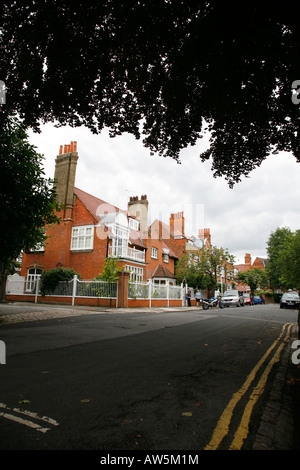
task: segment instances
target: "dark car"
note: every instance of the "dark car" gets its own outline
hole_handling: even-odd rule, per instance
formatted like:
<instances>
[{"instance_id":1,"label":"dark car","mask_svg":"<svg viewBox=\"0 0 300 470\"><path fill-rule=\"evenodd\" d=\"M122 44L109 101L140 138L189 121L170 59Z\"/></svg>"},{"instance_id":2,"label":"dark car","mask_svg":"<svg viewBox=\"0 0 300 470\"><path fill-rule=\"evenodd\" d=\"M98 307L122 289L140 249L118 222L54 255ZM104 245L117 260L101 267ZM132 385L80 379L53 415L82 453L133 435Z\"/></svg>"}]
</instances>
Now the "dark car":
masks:
<instances>
[{"instance_id":1,"label":"dark car","mask_svg":"<svg viewBox=\"0 0 300 470\"><path fill-rule=\"evenodd\" d=\"M299 308L300 304L300 298L297 292L287 292L283 294L280 301L280 308Z\"/></svg>"}]
</instances>

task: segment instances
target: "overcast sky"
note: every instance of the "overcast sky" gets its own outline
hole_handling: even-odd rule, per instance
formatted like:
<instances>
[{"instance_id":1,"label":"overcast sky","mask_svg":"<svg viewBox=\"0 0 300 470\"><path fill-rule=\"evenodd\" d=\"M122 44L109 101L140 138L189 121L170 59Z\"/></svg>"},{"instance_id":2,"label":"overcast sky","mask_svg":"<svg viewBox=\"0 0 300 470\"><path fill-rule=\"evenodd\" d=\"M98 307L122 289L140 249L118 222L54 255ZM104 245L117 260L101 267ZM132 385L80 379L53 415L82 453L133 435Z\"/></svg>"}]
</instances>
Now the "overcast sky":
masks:
<instances>
[{"instance_id":1,"label":"overcast sky","mask_svg":"<svg viewBox=\"0 0 300 470\"><path fill-rule=\"evenodd\" d=\"M292 155L284 153L270 157L247 178L230 189L225 179L214 179L211 169L211 162L202 163L199 157L200 152L208 146L208 139L201 140L198 145L184 150L181 154L181 164L168 157L150 156L149 150L143 147L142 142L127 134L111 139L106 131L96 136L85 128L55 127L51 124L43 125L41 134L29 133L29 140L45 158L44 162L45 176L54 178L55 159L59 152L59 146L76 140L79 157L77 168L76 186L105 201L126 210L129 196L147 195L149 203L149 224L158 218L168 223L170 213L184 211L186 235L197 235L200 228L210 228L213 245L226 248L236 257L236 262L243 262L245 253L250 253L253 261L257 257L267 257L266 244L271 232L282 226L286 226L294 230L299 228L300 212L300 166Z\"/></svg>"}]
</instances>

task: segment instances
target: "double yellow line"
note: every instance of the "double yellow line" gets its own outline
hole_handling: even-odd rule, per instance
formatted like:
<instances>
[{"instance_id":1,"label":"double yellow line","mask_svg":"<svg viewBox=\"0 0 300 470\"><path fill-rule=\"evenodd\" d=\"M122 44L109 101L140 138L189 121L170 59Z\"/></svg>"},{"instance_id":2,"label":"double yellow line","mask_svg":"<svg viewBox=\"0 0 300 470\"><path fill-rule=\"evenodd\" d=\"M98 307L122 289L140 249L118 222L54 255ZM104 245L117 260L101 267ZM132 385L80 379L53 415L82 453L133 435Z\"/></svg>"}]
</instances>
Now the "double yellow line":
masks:
<instances>
[{"instance_id":1,"label":"double yellow line","mask_svg":"<svg viewBox=\"0 0 300 470\"><path fill-rule=\"evenodd\" d=\"M248 376L240 389L235 393L222 414L214 431L211 440L206 446L204 450L216 450L226 435L228 434L231 421L235 407L239 401L247 391L252 383L258 371L271 353L281 340L285 333L286 335L284 341L288 339L292 325L287 323L283 326L281 334L279 336L270 347ZM256 387L254 387L253 391L246 405L238 428L235 433L233 440L229 448L231 450L240 450L248 434L249 425L253 408L256 403L263 392L270 372L274 364L279 361L281 352L284 346L284 342L282 342L267 365Z\"/></svg>"}]
</instances>

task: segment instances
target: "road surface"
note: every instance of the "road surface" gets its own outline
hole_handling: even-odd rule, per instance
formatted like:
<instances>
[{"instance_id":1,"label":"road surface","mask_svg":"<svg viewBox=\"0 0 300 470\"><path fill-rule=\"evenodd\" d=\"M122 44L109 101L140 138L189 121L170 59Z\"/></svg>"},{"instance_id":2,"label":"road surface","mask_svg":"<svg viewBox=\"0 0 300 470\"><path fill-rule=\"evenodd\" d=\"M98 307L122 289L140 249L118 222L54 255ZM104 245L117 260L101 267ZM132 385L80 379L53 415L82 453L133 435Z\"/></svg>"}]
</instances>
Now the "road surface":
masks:
<instances>
[{"instance_id":1,"label":"road surface","mask_svg":"<svg viewBox=\"0 0 300 470\"><path fill-rule=\"evenodd\" d=\"M204 311L200 309L157 309L153 311L120 313L116 310L106 311L55 308L48 306L19 306L9 305L0 307L0 339L6 345L6 364L0 364L1 383L0 390L0 450L62 450L133 451L141 450L164 451L195 451L214 449L251 449L268 392L283 350L293 338L292 331L297 322L297 311L280 310L278 305L261 305ZM53 319L34 320L50 313Z\"/></svg>"}]
</instances>

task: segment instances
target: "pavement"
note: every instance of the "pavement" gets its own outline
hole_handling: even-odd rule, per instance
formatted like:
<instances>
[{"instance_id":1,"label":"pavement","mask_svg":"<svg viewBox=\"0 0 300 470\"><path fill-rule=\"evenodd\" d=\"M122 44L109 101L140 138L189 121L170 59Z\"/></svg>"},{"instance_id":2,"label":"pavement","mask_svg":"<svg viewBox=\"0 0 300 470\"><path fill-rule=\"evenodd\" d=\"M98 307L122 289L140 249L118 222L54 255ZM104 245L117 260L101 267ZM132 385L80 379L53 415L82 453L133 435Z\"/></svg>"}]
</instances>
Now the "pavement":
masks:
<instances>
[{"instance_id":1,"label":"pavement","mask_svg":"<svg viewBox=\"0 0 300 470\"><path fill-rule=\"evenodd\" d=\"M256 437L253 446L253 450L300 450L300 365L292 364L291 357L294 351L291 349L292 341L300 338L299 325L294 325L291 331L291 339L283 350L266 404L262 411L262 416ZM128 313L132 312L139 313L150 313L166 311L174 311L174 307L142 308L133 308L119 309L92 307L68 306L58 305L54 308L53 303L50 307L45 304L37 306L32 312L32 307L29 312L2 314L0 308L0 324L12 324L27 321L33 321L82 315L83 314L101 314ZM180 310L185 311L187 307L176 307L176 310ZM199 310L199 307L189 307L189 310ZM15 306L24 305L24 303L14 303Z\"/></svg>"},{"instance_id":2,"label":"pavement","mask_svg":"<svg viewBox=\"0 0 300 470\"><path fill-rule=\"evenodd\" d=\"M283 352L265 407L263 411L259 427L253 447L253 450L300 450L300 365L292 364L291 357L294 351L291 348L291 340L286 346ZM292 340L297 339L299 327L295 326L292 331Z\"/></svg>"}]
</instances>

